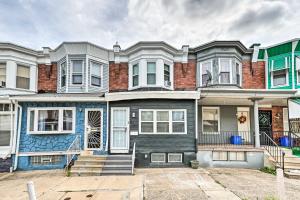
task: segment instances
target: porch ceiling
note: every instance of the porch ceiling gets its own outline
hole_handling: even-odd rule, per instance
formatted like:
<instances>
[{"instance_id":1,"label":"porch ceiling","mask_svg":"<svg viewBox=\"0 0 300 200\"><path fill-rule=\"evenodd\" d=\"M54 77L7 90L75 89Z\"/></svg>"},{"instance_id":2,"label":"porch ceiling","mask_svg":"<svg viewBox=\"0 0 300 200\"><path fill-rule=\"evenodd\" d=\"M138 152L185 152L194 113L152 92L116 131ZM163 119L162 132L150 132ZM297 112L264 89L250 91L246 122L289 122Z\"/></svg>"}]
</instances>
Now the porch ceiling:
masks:
<instances>
[{"instance_id":1,"label":"porch ceiling","mask_svg":"<svg viewBox=\"0 0 300 200\"><path fill-rule=\"evenodd\" d=\"M253 105L253 102L247 98L227 97L202 97L198 102L199 105L242 105L249 106ZM259 105L260 107L277 106L287 106L287 99L285 98L279 99L281 98L264 98L261 100L259 100Z\"/></svg>"}]
</instances>

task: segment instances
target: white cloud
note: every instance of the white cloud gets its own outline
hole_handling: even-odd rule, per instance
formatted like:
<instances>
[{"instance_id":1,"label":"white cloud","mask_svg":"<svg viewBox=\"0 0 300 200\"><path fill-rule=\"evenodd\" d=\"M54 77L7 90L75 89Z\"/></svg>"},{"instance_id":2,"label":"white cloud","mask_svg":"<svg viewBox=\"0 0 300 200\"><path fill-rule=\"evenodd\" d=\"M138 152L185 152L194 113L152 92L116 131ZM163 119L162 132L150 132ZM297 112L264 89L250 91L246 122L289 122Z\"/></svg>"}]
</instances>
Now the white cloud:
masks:
<instances>
[{"instance_id":1,"label":"white cloud","mask_svg":"<svg viewBox=\"0 0 300 200\"><path fill-rule=\"evenodd\" d=\"M54 48L63 41L89 41L110 49L117 40L125 48L141 40L163 40L179 48L184 44L195 46L214 40L240 40L247 46L260 41L264 46L298 37L300 30L297 21L300 15L297 10L300 4L298 0L282 1L273 1L251 0L240 1L230 0L225 1L213 0L131 0L109 0L88 0L84 1L74 0L49 0L45 1L25 0L17 1L0 1L0 37L2 41L8 41L39 49L43 46L49 46Z\"/></svg>"}]
</instances>

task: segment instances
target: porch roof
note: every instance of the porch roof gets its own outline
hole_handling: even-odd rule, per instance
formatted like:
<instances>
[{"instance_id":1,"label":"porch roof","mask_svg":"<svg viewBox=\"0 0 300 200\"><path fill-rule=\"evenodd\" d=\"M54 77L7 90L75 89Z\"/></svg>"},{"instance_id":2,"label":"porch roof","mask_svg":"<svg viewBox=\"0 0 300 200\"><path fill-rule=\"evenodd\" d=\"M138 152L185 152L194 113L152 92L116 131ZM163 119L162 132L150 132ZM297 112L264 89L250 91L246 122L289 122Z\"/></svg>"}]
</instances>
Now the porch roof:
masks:
<instances>
[{"instance_id":1,"label":"porch roof","mask_svg":"<svg viewBox=\"0 0 300 200\"><path fill-rule=\"evenodd\" d=\"M252 99L258 99L261 107L267 107L271 105L283 106L287 106L287 99L295 96L297 90L277 90L255 89L235 89L213 88L201 88L200 96L200 100L202 104L207 105L253 105Z\"/></svg>"},{"instance_id":2,"label":"porch roof","mask_svg":"<svg viewBox=\"0 0 300 200\"><path fill-rule=\"evenodd\" d=\"M43 94L23 95L17 96L19 95L12 96L11 95L9 99L14 100L21 102L81 102L100 101L105 101L104 94L105 93L41 93Z\"/></svg>"},{"instance_id":3,"label":"porch roof","mask_svg":"<svg viewBox=\"0 0 300 200\"><path fill-rule=\"evenodd\" d=\"M116 101L125 100L144 99L197 99L201 98L199 92L195 91L142 91L144 92L137 91L133 91L131 92L126 92L108 93L106 94L105 99L108 101Z\"/></svg>"}]
</instances>

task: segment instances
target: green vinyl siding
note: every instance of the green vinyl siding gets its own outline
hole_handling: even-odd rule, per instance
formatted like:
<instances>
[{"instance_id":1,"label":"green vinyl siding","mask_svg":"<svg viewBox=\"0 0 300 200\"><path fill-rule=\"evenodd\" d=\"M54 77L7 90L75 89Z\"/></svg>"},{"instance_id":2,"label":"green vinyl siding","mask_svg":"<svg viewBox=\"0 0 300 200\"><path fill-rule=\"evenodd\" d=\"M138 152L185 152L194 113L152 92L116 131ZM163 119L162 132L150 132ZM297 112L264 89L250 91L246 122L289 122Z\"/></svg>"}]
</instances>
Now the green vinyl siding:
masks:
<instances>
[{"instance_id":1,"label":"green vinyl siding","mask_svg":"<svg viewBox=\"0 0 300 200\"><path fill-rule=\"evenodd\" d=\"M283 55L281 54L291 53L292 51L292 42L287 43L283 44L273 47L272 47L268 49L267 50L268 56L269 58L274 56Z\"/></svg>"},{"instance_id":2,"label":"green vinyl siding","mask_svg":"<svg viewBox=\"0 0 300 200\"><path fill-rule=\"evenodd\" d=\"M298 40L298 43L295 49L295 52L300 52L300 42Z\"/></svg>"},{"instance_id":3,"label":"green vinyl siding","mask_svg":"<svg viewBox=\"0 0 300 200\"><path fill-rule=\"evenodd\" d=\"M265 54L265 50L263 49L259 49L258 58L259 59L264 59Z\"/></svg>"}]
</instances>

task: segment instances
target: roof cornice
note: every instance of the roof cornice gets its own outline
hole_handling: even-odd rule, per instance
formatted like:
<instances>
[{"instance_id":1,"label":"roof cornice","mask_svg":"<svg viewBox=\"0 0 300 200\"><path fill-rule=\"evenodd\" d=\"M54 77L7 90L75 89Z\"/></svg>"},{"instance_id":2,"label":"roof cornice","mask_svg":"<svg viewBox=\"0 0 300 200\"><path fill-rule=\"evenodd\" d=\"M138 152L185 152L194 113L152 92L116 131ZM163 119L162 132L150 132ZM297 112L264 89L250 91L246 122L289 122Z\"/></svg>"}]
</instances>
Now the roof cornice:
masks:
<instances>
[{"instance_id":1,"label":"roof cornice","mask_svg":"<svg viewBox=\"0 0 300 200\"><path fill-rule=\"evenodd\" d=\"M29 48L16 44L8 42L0 42L0 49L5 49L17 51L23 53L30 55L39 57L44 56L42 51L40 51Z\"/></svg>"}]
</instances>

